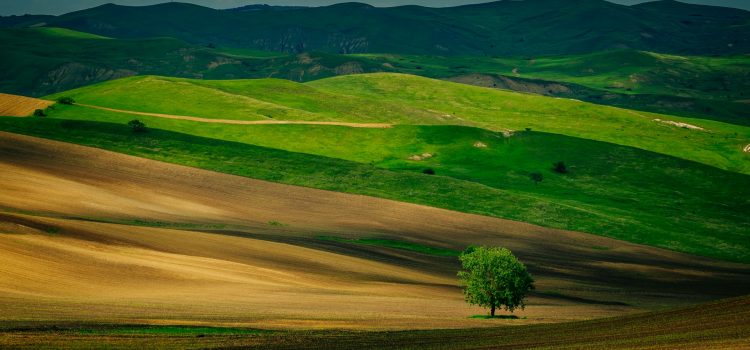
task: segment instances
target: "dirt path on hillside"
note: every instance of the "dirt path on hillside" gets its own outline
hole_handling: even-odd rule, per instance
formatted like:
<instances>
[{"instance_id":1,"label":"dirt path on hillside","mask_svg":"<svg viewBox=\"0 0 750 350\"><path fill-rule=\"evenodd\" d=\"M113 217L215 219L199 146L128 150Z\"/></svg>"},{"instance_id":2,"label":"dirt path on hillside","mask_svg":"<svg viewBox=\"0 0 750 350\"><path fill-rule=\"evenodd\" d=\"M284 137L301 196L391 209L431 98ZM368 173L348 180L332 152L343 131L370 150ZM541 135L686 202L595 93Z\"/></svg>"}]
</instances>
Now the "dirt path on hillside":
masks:
<instances>
[{"instance_id":1,"label":"dirt path on hillside","mask_svg":"<svg viewBox=\"0 0 750 350\"><path fill-rule=\"evenodd\" d=\"M368 197L272 183L139 158L87 147L0 132L0 209L0 269L0 320L27 319L241 325L254 327L337 328L443 328L567 321L608 316L750 293L750 266L720 262L587 234L544 228L523 223ZM484 311L466 305L456 283L457 260L391 249L319 240L320 235L347 237L383 237L460 250L470 244L507 246L529 266L538 286L518 320L486 321L467 317ZM143 226L182 223L183 231ZM91 220L115 220L124 224L105 224Z\"/></svg>"},{"instance_id":2,"label":"dirt path on hillside","mask_svg":"<svg viewBox=\"0 0 750 350\"><path fill-rule=\"evenodd\" d=\"M253 121L241 120L219 119L206 118L187 116L142 112L117 109L85 104L76 104L79 106L121 113L157 117L162 118L192 121L210 123L233 124L242 125L263 125L272 124L270 125L281 124L324 125L353 127L356 128L391 128L393 124L379 123L359 123L337 122L313 121L293 121L271 120L257 120Z\"/></svg>"}]
</instances>

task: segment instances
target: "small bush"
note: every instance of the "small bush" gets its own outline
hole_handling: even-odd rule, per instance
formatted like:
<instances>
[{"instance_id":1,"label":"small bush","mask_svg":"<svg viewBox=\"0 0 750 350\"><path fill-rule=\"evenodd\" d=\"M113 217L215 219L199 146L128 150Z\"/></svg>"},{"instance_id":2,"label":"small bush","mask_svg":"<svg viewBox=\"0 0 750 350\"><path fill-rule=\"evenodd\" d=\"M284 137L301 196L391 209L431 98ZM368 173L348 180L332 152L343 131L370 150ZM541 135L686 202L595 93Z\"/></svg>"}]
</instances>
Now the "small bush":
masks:
<instances>
[{"instance_id":1,"label":"small bush","mask_svg":"<svg viewBox=\"0 0 750 350\"><path fill-rule=\"evenodd\" d=\"M75 100L71 97L62 97L57 100L58 103L67 105L71 105L75 104Z\"/></svg>"},{"instance_id":2,"label":"small bush","mask_svg":"<svg viewBox=\"0 0 750 350\"><path fill-rule=\"evenodd\" d=\"M423 174L431 175L435 175L436 173L434 169L430 168L427 168L422 171Z\"/></svg>"},{"instance_id":3,"label":"small bush","mask_svg":"<svg viewBox=\"0 0 750 350\"><path fill-rule=\"evenodd\" d=\"M540 172L534 172L530 173L530 179L536 184L537 184L543 181L543 174Z\"/></svg>"},{"instance_id":4,"label":"small bush","mask_svg":"<svg viewBox=\"0 0 750 350\"><path fill-rule=\"evenodd\" d=\"M532 131L532 128L528 127L524 129L526 130L525 131L529 132Z\"/></svg>"},{"instance_id":5,"label":"small bush","mask_svg":"<svg viewBox=\"0 0 750 350\"><path fill-rule=\"evenodd\" d=\"M45 117L47 115L45 111L46 110L40 109L35 109L33 116L38 117Z\"/></svg>"},{"instance_id":6,"label":"small bush","mask_svg":"<svg viewBox=\"0 0 750 350\"><path fill-rule=\"evenodd\" d=\"M132 131L136 133L148 131L147 130L146 124L136 119L134 120L129 121L127 125L131 127Z\"/></svg>"},{"instance_id":7,"label":"small bush","mask_svg":"<svg viewBox=\"0 0 750 350\"><path fill-rule=\"evenodd\" d=\"M562 174L568 173L568 170L566 165L563 161L560 161L553 163L553 171Z\"/></svg>"}]
</instances>

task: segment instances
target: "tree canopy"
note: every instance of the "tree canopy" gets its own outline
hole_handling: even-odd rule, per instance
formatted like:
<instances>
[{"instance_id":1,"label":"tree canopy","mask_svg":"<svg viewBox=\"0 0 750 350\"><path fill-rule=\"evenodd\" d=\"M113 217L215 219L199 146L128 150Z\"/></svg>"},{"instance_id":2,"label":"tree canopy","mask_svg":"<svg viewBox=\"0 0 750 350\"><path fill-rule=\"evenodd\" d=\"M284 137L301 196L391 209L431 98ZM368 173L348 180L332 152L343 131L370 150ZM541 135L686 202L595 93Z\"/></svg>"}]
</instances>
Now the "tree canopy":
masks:
<instances>
[{"instance_id":1,"label":"tree canopy","mask_svg":"<svg viewBox=\"0 0 750 350\"><path fill-rule=\"evenodd\" d=\"M470 247L459 256L463 269L458 274L467 302L473 305L490 308L492 316L495 316L495 310L502 307L511 312L519 308L525 308L524 299L530 290L534 289L533 280L526 268L508 249L497 247L490 248L484 247Z\"/></svg>"}]
</instances>

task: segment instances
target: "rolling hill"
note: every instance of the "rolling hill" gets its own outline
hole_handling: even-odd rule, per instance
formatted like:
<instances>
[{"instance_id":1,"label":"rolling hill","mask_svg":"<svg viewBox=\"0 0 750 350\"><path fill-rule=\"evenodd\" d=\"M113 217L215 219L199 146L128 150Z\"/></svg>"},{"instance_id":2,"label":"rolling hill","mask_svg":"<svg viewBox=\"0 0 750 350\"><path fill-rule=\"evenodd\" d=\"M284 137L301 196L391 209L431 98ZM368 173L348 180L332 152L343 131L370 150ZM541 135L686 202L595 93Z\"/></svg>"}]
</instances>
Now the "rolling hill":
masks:
<instances>
[{"instance_id":1,"label":"rolling hill","mask_svg":"<svg viewBox=\"0 0 750 350\"><path fill-rule=\"evenodd\" d=\"M472 127L473 108L460 118L445 118L439 103L421 105L422 98L396 92L390 100L381 91L370 97L370 87L390 86L431 92L433 101L442 101L454 111L484 103L497 103L495 124L524 116L524 125L535 122L550 128L559 127L551 117L591 115L588 123L573 124L581 133L592 125L607 125L614 116L618 122L641 123L642 116L621 110L565 100L491 90L409 76L377 75L345 77L305 84L280 80L200 81L155 77L134 77L67 92L83 105L70 106L58 105L48 113L51 118L7 119L0 129L94 146L141 156L272 181L375 196L592 233L675 250L738 261L746 261L747 203L748 176L636 148L618 146L611 142L642 142L643 137L617 130L619 138L606 143L537 131L494 131ZM697 156L716 143L716 127L709 132L679 127L650 119L636 128L658 142L657 137L674 140L685 159L691 146ZM137 117L153 130L135 138L124 124ZM332 125L277 124L290 120L297 123L343 122L356 123L357 128ZM566 175L552 171L552 163L563 160L572 168ZM530 172L541 171L546 180L538 186L528 179ZM88 103L135 111L117 111L88 107ZM723 124L728 136L744 127ZM701 143L684 135L707 134ZM335 91L344 88L341 78L351 82L345 93ZM433 169L439 176L421 174L427 168ZM438 92L446 98L433 98ZM165 116L157 113L182 113ZM718 150L716 156L727 157ZM388 122L395 125L372 124Z\"/></svg>"},{"instance_id":2,"label":"rolling hill","mask_svg":"<svg viewBox=\"0 0 750 350\"><path fill-rule=\"evenodd\" d=\"M37 96L108 80L140 74L157 73L167 75L182 76L199 78L212 76L212 72L219 70L223 72L216 78L224 78L233 74L244 77L243 68L234 58L200 47L196 47L176 39L168 38L153 38L138 40L108 40L91 34L56 28L19 29L0 30L0 40L4 54L0 57L0 61L5 68L0 73L0 91Z\"/></svg>"},{"instance_id":3,"label":"rolling hill","mask_svg":"<svg viewBox=\"0 0 750 350\"><path fill-rule=\"evenodd\" d=\"M136 117L155 128L209 138L345 160L341 163L297 158L275 174L226 167L220 163L199 161L201 167L306 186L372 195L598 234L703 255L743 260L747 221L742 219L748 203L735 199L750 188L747 175L732 174L640 150L612 145L622 144L699 162L713 148L713 159L737 159L736 165L746 166L748 154L741 149L747 140L721 150L722 144L729 145L747 132L747 127L653 115L559 99L484 89L405 75L377 74L339 77L302 84L281 80L204 81L156 77L136 77L99 84L53 96L73 96L82 106L59 106L49 114L54 118L123 124ZM125 139L112 144L113 136L96 136L85 128L119 134L118 127L101 124L74 126L89 136L54 136L59 127L49 123L48 130L40 134L41 121L20 126L19 131L179 162L178 151L152 153L130 150ZM417 191L412 181L426 181L415 177L398 186L389 180L421 173L426 168L435 169L440 177L428 186L442 185L443 196L430 196L427 189ZM394 123L392 128L351 128L319 125L245 125L241 123L286 121L307 122ZM397 172L371 174L366 186L357 180L363 165ZM576 168L564 177L551 171L551 163L561 160ZM528 180L529 172L543 171L547 180L541 188ZM296 176L288 167L322 171L314 176ZM288 155L280 153L270 156L271 168ZM119 109L115 111L90 108L87 104ZM139 113L179 114L168 118ZM332 176L332 169L352 169ZM464 203L467 196L475 197L474 204ZM515 132L503 127L516 122ZM205 118L181 120L186 115ZM522 125L533 126L532 131L523 131ZM474 129L466 126L483 127L493 131ZM506 203L493 197L513 199ZM310 162L329 165L312 167ZM724 249L716 249L718 238ZM665 123L684 122L683 126ZM721 163L707 162L716 168Z\"/></svg>"},{"instance_id":4,"label":"rolling hill","mask_svg":"<svg viewBox=\"0 0 750 350\"><path fill-rule=\"evenodd\" d=\"M687 304L750 292L747 266L706 259L581 233L544 228L527 224L374 198L271 183L36 138L2 133L0 137L0 200L4 208L0 218L0 258L4 263L0 273L2 321L89 322L220 325L280 329L401 329L455 327L483 327L504 324L530 324L586 319ZM357 244L356 238L374 238L456 251L470 244L504 244L527 262L539 285L526 311L518 313L524 319L493 322L467 317L481 311L465 305L455 282L456 258L380 245ZM351 239L331 240L320 236Z\"/></svg>"},{"instance_id":5,"label":"rolling hill","mask_svg":"<svg viewBox=\"0 0 750 350\"><path fill-rule=\"evenodd\" d=\"M145 6L104 5L61 15L0 16L0 214L0 348L122 348L603 349L739 349L748 346L750 325L750 11L665 0L626 6L603 0L503 0L442 8L415 6L378 7L352 2L319 7L252 5L223 10L176 2ZM474 305L457 273L477 246L509 248L526 267L534 282L519 309ZM489 288L503 289L508 283L488 282ZM504 277L511 271L493 265Z\"/></svg>"},{"instance_id":6,"label":"rolling hill","mask_svg":"<svg viewBox=\"0 0 750 350\"><path fill-rule=\"evenodd\" d=\"M49 96L52 100L64 96L72 97L82 104L132 111L169 114L218 119L328 121L363 123L385 123L431 125L456 125L482 127L489 130L510 132L529 129L636 147L743 173L750 172L750 155L742 150L750 141L750 128L705 120L699 120L607 107L574 100L554 98L489 89L400 74L363 74L324 79L303 84L273 79L213 81L180 79L160 77L136 77L99 84ZM74 112L68 118L76 118Z\"/></svg>"},{"instance_id":7,"label":"rolling hill","mask_svg":"<svg viewBox=\"0 0 750 350\"><path fill-rule=\"evenodd\" d=\"M498 57L461 57L372 54L350 55L359 58L366 58L390 67L399 72L449 80L474 85L554 96L580 99L590 102L669 114L717 119L747 125L748 119L746 96L750 96L750 87L747 83L750 70L750 61L747 56L720 57L680 56L629 50L613 50L580 55L552 56L519 59Z\"/></svg>"},{"instance_id":8,"label":"rolling hill","mask_svg":"<svg viewBox=\"0 0 750 350\"><path fill-rule=\"evenodd\" d=\"M716 54L746 54L750 46L749 12L735 9L689 5L673 1L662 1L633 6L618 5L602 0L555 1L551 0L528 0L524 1L502 1L448 8L432 8L413 6L378 8L358 3L343 3L325 7L297 8L256 7L251 11L223 11L182 3L170 3L141 7L128 7L109 4L56 17L7 18L0 21L7 26L29 26L41 23L118 38L172 37L194 43L295 53L318 51L334 53L396 53L482 56L487 55L515 56L586 53L603 50L627 48L669 53Z\"/></svg>"},{"instance_id":9,"label":"rolling hill","mask_svg":"<svg viewBox=\"0 0 750 350\"><path fill-rule=\"evenodd\" d=\"M744 125L750 125L746 100L750 94L748 60L746 56L724 57L678 56L628 50L618 50L581 55L538 57L531 59L520 59L489 57L460 57L383 54L342 55L317 52L294 55L224 47L205 47L167 38L126 40L120 39L98 40L104 37L60 28L43 27L39 28L0 30L0 48L7 54L0 58L0 63L12 69L0 73L0 92L39 96L126 76L147 74L206 79L264 78L271 77L299 81L309 81L338 75L380 72L400 72L488 87L583 100L594 103L619 106L632 109L719 120Z\"/></svg>"}]
</instances>

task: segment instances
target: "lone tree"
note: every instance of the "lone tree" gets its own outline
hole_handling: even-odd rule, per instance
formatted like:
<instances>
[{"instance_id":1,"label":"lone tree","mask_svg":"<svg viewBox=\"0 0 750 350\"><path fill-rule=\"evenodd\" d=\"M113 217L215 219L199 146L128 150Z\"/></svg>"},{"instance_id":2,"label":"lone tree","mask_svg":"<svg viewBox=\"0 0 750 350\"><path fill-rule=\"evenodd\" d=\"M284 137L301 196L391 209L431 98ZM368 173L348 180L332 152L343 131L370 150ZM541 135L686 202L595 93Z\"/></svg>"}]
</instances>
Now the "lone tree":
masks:
<instances>
[{"instance_id":1,"label":"lone tree","mask_svg":"<svg viewBox=\"0 0 750 350\"><path fill-rule=\"evenodd\" d=\"M535 184L535 185L543 181L544 177L542 173L540 172L533 172L529 174L530 178Z\"/></svg>"},{"instance_id":2,"label":"lone tree","mask_svg":"<svg viewBox=\"0 0 750 350\"><path fill-rule=\"evenodd\" d=\"M141 132L145 132L147 129L145 123L144 123L139 120L136 119L134 120L129 121L127 125L131 127L132 131L137 133Z\"/></svg>"},{"instance_id":3,"label":"lone tree","mask_svg":"<svg viewBox=\"0 0 750 350\"><path fill-rule=\"evenodd\" d=\"M512 313L516 308L525 308L524 299L529 291L534 289L533 280L524 265L506 248L470 247L459 256L463 269L458 274L468 304L476 305L490 309L491 316L494 317L496 309L503 307Z\"/></svg>"}]
</instances>

